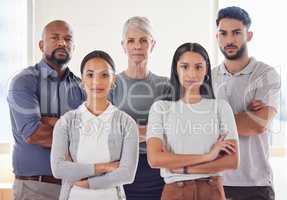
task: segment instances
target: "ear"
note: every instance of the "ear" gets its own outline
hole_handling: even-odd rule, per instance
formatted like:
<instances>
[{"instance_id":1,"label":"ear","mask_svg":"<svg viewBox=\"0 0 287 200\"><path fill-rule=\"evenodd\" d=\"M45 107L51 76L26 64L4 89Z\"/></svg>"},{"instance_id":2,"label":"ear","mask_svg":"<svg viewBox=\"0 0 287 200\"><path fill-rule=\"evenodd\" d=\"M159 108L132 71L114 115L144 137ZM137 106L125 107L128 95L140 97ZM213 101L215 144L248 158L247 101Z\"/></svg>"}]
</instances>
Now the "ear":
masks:
<instances>
[{"instance_id":1,"label":"ear","mask_svg":"<svg viewBox=\"0 0 287 200\"><path fill-rule=\"evenodd\" d=\"M113 75L112 79L112 83L115 84L117 79L116 75Z\"/></svg>"},{"instance_id":2,"label":"ear","mask_svg":"<svg viewBox=\"0 0 287 200\"><path fill-rule=\"evenodd\" d=\"M251 39L253 38L253 32L252 31L248 31L247 34L247 40L248 42L252 40Z\"/></svg>"},{"instance_id":3,"label":"ear","mask_svg":"<svg viewBox=\"0 0 287 200\"><path fill-rule=\"evenodd\" d=\"M156 43L156 41L154 40L152 40L151 51L149 52L152 52Z\"/></svg>"},{"instance_id":4,"label":"ear","mask_svg":"<svg viewBox=\"0 0 287 200\"><path fill-rule=\"evenodd\" d=\"M82 76L81 74L81 79L80 86L83 90L84 88L83 75Z\"/></svg>"},{"instance_id":5,"label":"ear","mask_svg":"<svg viewBox=\"0 0 287 200\"><path fill-rule=\"evenodd\" d=\"M43 52L44 44L43 40L40 40L38 44L41 51Z\"/></svg>"},{"instance_id":6,"label":"ear","mask_svg":"<svg viewBox=\"0 0 287 200\"><path fill-rule=\"evenodd\" d=\"M121 44L121 45L125 53L126 55L127 53L127 51L125 45L125 43L122 39Z\"/></svg>"}]
</instances>

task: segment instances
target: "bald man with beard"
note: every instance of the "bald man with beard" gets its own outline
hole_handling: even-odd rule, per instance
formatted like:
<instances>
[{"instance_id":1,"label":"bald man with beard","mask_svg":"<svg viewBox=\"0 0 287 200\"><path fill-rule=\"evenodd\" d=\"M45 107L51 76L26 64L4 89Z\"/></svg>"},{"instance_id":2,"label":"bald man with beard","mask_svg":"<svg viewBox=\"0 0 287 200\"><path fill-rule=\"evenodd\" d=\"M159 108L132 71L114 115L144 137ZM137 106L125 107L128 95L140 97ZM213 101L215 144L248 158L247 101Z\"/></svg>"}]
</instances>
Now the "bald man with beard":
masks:
<instances>
[{"instance_id":1,"label":"bald man with beard","mask_svg":"<svg viewBox=\"0 0 287 200\"><path fill-rule=\"evenodd\" d=\"M73 32L71 26L63 20L56 20L47 24L44 28L41 39L39 42L39 47L42 52L42 60L33 66L26 68L14 77L9 88L7 100L9 105L12 130L15 143L13 151L13 170L15 175L15 179L13 189L13 195L15 200L29 199L34 200L49 200L58 199L61 185L61 180L55 179L52 175L50 164L50 151L54 126L59 117L68 111L76 108L84 101L85 97L80 85L80 79L73 74L69 69L67 65L71 58L74 49Z\"/></svg>"}]
</instances>

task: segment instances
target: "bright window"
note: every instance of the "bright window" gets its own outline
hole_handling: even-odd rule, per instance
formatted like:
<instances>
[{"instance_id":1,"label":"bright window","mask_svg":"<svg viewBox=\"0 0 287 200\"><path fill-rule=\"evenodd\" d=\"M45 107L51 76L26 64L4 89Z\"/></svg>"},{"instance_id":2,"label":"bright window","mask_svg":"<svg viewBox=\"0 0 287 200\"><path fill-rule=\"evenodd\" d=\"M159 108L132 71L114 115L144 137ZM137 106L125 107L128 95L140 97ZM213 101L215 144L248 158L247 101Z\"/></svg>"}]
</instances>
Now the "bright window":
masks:
<instances>
[{"instance_id":1,"label":"bright window","mask_svg":"<svg viewBox=\"0 0 287 200\"><path fill-rule=\"evenodd\" d=\"M9 111L6 99L9 82L15 73L27 66L27 1L23 0L1 0L0 11L0 66L0 101L1 123L0 143L13 141L12 136L10 121Z\"/></svg>"}]
</instances>

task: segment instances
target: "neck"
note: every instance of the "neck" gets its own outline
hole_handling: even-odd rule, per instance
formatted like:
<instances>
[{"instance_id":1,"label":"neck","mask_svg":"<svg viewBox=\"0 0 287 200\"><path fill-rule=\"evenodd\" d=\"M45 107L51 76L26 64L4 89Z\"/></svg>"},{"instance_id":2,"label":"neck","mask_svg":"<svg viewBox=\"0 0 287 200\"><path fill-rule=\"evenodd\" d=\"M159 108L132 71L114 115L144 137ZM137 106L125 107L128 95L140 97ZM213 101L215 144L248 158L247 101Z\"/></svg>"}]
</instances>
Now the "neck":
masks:
<instances>
[{"instance_id":1,"label":"neck","mask_svg":"<svg viewBox=\"0 0 287 200\"><path fill-rule=\"evenodd\" d=\"M195 90L190 90L186 92L185 93L185 94L182 99L185 103L191 104L198 103L200 101L201 101L202 98L199 92L199 89Z\"/></svg>"},{"instance_id":2,"label":"neck","mask_svg":"<svg viewBox=\"0 0 287 200\"><path fill-rule=\"evenodd\" d=\"M140 63L136 63L129 61L128 66L129 67L125 70L125 74L129 77L133 79L145 79L148 75L149 71L147 66L147 62L145 61Z\"/></svg>"},{"instance_id":3,"label":"neck","mask_svg":"<svg viewBox=\"0 0 287 200\"><path fill-rule=\"evenodd\" d=\"M58 76L61 80L64 78L65 72L67 65L58 65L49 61L48 60L44 58L44 60L51 68L57 72Z\"/></svg>"},{"instance_id":4,"label":"neck","mask_svg":"<svg viewBox=\"0 0 287 200\"><path fill-rule=\"evenodd\" d=\"M247 55L245 55L240 58L235 60L231 60L225 59L224 62L226 68L229 73L234 74L239 72L245 68L248 64L250 61L250 57Z\"/></svg>"},{"instance_id":5,"label":"neck","mask_svg":"<svg viewBox=\"0 0 287 200\"><path fill-rule=\"evenodd\" d=\"M109 104L109 100L108 102L107 98L100 98L102 99L96 98L90 98L88 97L87 99L86 106L88 110L92 113L97 116L98 115L99 115L104 112L107 108Z\"/></svg>"}]
</instances>

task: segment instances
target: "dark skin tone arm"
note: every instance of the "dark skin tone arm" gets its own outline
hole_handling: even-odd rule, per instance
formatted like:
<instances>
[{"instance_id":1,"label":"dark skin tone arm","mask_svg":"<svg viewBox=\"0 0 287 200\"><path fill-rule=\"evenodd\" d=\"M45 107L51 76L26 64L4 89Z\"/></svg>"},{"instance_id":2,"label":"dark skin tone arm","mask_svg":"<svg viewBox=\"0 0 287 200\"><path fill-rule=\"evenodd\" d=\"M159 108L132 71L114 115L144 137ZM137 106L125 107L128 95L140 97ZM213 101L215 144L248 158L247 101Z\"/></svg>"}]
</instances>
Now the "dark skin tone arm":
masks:
<instances>
[{"instance_id":1,"label":"dark skin tone arm","mask_svg":"<svg viewBox=\"0 0 287 200\"><path fill-rule=\"evenodd\" d=\"M53 128L58 118L54 117L42 117L41 119L41 123L37 130L30 136L27 138L26 142L29 144L36 144L41 146L45 148L50 148L52 143L52 138Z\"/></svg>"}]
</instances>

